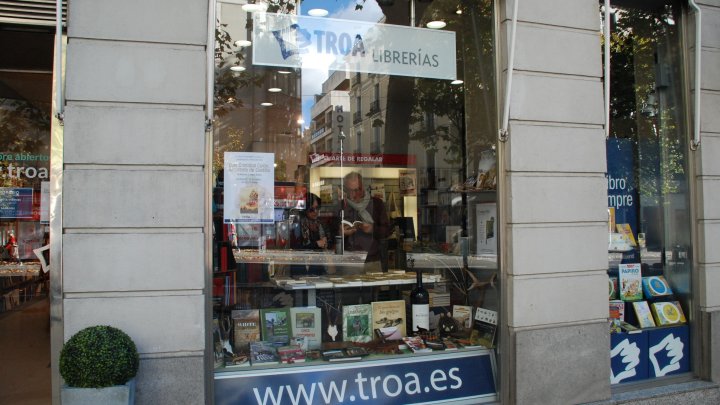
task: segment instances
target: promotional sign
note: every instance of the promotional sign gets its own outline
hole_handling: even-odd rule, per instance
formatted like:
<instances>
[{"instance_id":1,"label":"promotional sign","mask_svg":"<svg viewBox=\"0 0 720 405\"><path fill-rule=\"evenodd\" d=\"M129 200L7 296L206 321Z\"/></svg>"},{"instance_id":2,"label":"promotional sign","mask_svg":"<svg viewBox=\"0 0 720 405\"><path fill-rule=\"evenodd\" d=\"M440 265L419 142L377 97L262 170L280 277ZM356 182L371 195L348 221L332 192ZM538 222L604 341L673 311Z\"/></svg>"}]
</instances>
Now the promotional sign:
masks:
<instances>
[{"instance_id":1,"label":"promotional sign","mask_svg":"<svg viewBox=\"0 0 720 405\"><path fill-rule=\"evenodd\" d=\"M335 153L322 152L318 153L313 153L308 156L312 167L317 167L332 163L337 163L341 162L345 165L369 165L410 166L415 165L416 160L415 155L393 154L373 154L351 153Z\"/></svg>"},{"instance_id":2,"label":"promotional sign","mask_svg":"<svg viewBox=\"0 0 720 405\"><path fill-rule=\"evenodd\" d=\"M10 219L24 218L28 219L33 217L33 188L16 188L0 187L0 218L12 218Z\"/></svg>"},{"instance_id":3,"label":"promotional sign","mask_svg":"<svg viewBox=\"0 0 720 405\"><path fill-rule=\"evenodd\" d=\"M635 183L634 166L634 147L631 139L609 138L606 143L607 147L608 207L615 209L615 224L629 224L633 235L638 236L637 210L638 204L638 191Z\"/></svg>"},{"instance_id":4,"label":"promotional sign","mask_svg":"<svg viewBox=\"0 0 720 405\"><path fill-rule=\"evenodd\" d=\"M650 378L690 372L690 354L689 329L687 325L683 326L653 329L648 331L648 349L649 367L648 374Z\"/></svg>"},{"instance_id":5,"label":"promotional sign","mask_svg":"<svg viewBox=\"0 0 720 405\"><path fill-rule=\"evenodd\" d=\"M648 378L648 334L642 331L628 333L619 333L611 334L611 384L641 380Z\"/></svg>"},{"instance_id":6,"label":"promotional sign","mask_svg":"<svg viewBox=\"0 0 720 405\"><path fill-rule=\"evenodd\" d=\"M253 13L253 64L298 68L311 68L329 71L337 70L452 80L456 79L456 46L455 32L358 21L281 14Z\"/></svg>"},{"instance_id":7,"label":"promotional sign","mask_svg":"<svg viewBox=\"0 0 720 405\"><path fill-rule=\"evenodd\" d=\"M232 405L321 404L413 404L462 400L472 400L477 403L497 400L495 385L492 352L481 350L472 352L459 352L442 356L422 356L344 364L297 367L235 373L221 373L215 375L215 403L219 405Z\"/></svg>"},{"instance_id":8,"label":"promotional sign","mask_svg":"<svg viewBox=\"0 0 720 405\"><path fill-rule=\"evenodd\" d=\"M274 153L238 152L224 152L224 222L245 224L258 223L274 223Z\"/></svg>"}]
</instances>

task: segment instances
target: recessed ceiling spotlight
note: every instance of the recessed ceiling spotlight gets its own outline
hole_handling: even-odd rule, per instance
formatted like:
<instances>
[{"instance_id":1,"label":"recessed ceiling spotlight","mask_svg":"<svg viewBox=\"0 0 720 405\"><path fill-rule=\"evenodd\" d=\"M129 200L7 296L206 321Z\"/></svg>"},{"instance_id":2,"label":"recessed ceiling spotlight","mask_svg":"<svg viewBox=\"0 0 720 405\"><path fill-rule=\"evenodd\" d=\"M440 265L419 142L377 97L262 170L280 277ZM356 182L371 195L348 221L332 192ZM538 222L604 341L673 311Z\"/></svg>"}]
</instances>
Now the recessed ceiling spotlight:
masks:
<instances>
[{"instance_id":1,"label":"recessed ceiling spotlight","mask_svg":"<svg viewBox=\"0 0 720 405\"><path fill-rule=\"evenodd\" d=\"M274 105L272 104L274 103L267 102L263 102L259 104L262 106L267 107Z\"/></svg>"},{"instance_id":2,"label":"recessed ceiling spotlight","mask_svg":"<svg viewBox=\"0 0 720 405\"><path fill-rule=\"evenodd\" d=\"M262 12L266 10L268 6L264 3L249 3L248 4L244 4L241 8L245 11L250 13L255 12Z\"/></svg>"},{"instance_id":3,"label":"recessed ceiling spotlight","mask_svg":"<svg viewBox=\"0 0 720 405\"><path fill-rule=\"evenodd\" d=\"M447 24L443 21L437 20L435 21L431 21L426 24L427 28L434 29L439 29L444 28Z\"/></svg>"},{"instance_id":4,"label":"recessed ceiling spotlight","mask_svg":"<svg viewBox=\"0 0 720 405\"><path fill-rule=\"evenodd\" d=\"M452 81L451 80L451 85L456 85L463 84L464 82L463 80L457 79Z\"/></svg>"},{"instance_id":5,"label":"recessed ceiling spotlight","mask_svg":"<svg viewBox=\"0 0 720 405\"><path fill-rule=\"evenodd\" d=\"M316 17L323 17L328 15L328 10L319 8L313 8L315 9L311 9L308 11L308 15Z\"/></svg>"},{"instance_id":6,"label":"recessed ceiling spotlight","mask_svg":"<svg viewBox=\"0 0 720 405\"><path fill-rule=\"evenodd\" d=\"M252 45L252 42L248 40L239 40L234 43L236 47L248 47Z\"/></svg>"},{"instance_id":7,"label":"recessed ceiling spotlight","mask_svg":"<svg viewBox=\"0 0 720 405\"><path fill-rule=\"evenodd\" d=\"M268 89L269 92L276 93L281 91L281 89L276 87L273 87Z\"/></svg>"},{"instance_id":8,"label":"recessed ceiling spotlight","mask_svg":"<svg viewBox=\"0 0 720 405\"><path fill-rule=\"evenodd\" d=\"M463 14L463 13L462 9L458 8L456 11L456 14L459 15Z\"/></svg>"},{"instance_id":9,"label":"recessed ceiling spotlight","mask_svg":"<svg viewBox=\"0 0 720 405\"><path fill-rule=\"evenodd\" d=\"M231 71L240 72L245 71L246 69L245 67L241 66L231 66L230 69Z\"/></svg>"}]
</instances>

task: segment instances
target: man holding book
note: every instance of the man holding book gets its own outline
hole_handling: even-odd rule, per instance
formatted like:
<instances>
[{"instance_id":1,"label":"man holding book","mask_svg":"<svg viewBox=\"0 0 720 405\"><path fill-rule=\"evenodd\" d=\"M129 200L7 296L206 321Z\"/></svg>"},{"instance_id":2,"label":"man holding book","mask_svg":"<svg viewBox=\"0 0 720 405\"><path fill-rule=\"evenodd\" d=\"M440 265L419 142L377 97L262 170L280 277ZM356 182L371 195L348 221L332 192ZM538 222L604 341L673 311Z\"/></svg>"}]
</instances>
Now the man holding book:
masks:
<instances>
[{"instance_id":1,"label":"man holding book","mask_svg":"<svg viewBox=\"0 0 720 405\"><path fill-rule=\"evenodd\" d=\"M378 272L387 270L387 261L382 259L386 258L386 241L391 229L384 201L376 197L371 197L364 189L362 175L358 172L350 172L343 178L343 188L344 198L341 202L341 210L339 217L341 221L340 228L344 237L344 249L351 251L367 251L365 272Z\"/></svg>"}]
</instances>

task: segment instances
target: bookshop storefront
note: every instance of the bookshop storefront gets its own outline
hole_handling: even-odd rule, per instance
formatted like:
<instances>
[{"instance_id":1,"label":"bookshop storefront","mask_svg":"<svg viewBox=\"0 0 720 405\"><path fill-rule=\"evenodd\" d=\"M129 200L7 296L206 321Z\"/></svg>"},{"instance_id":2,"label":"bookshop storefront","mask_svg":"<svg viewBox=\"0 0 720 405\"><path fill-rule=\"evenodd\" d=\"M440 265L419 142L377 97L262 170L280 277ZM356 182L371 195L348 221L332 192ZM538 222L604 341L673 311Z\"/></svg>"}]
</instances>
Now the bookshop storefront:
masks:
<instances>
[{"instance_id":1,"label":"bookshop storefront","mask_svg":"<svg viewBox=\"0 0 720 405\"><path fill-rule=\"evenodd\" d=\"M616 399L619 392L634 391L643 399L657 385L681 399L718 396L716 354L717 304L707 293L713 285L713 230L720 213L707 208L719 170L701 160L713 158L715 118L702 118L709 135L698 144L692 35L697 14L684 0L547 2L379 0L182 1L183 15L168 11L176 2L163 0L160 7L77 1L70 2L63 129L61 212L50 215L50 229L59 231L50 251L60 277L51 277L54 395L61 387L56 361L60 345L85 326L109 324L128 332L141 355L136 394L138 403L282 404L289 403L580 403ZM720 80L713 71L702 87L720 89Z\"/></svg>"},{"instance_id":2,"label":"bookshop storefront","mask_svg":"<svg viewBox=\"0 0 720 405\"><path fill-rule=\"evenodd\" d=\"M220 1L217 5L218 31L213 143L213 216L214 220L213 301L215 404L278 400L284 396L341 403L406 403L457 400L479 402L497 401L495 346L501 284L498 279L497 128L494 4L488 0L468 3L323 1L283 2L251 5Z\"/></svg>"}]
</instances>

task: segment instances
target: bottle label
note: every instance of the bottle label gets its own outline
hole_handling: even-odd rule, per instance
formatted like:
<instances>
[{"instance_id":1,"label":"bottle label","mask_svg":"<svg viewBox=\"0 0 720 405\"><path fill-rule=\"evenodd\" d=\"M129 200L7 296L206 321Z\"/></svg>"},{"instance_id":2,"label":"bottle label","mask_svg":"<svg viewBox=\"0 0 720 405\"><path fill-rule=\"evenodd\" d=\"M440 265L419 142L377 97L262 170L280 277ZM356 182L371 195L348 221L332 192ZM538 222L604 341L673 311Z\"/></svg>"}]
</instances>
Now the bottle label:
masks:
<instances>
[{"instance_id":1,"label":"bottle label","mask_svg":"<svg viewBox=\"0 0 720 405\"><path fill-rule=\"evenodd\" d=\"M412 304L412 324L413 332L418 332L418 326L426 330L429 330L429 304Z\"/></svg>"}]
</instances>

